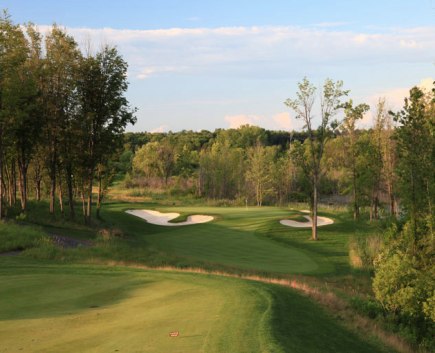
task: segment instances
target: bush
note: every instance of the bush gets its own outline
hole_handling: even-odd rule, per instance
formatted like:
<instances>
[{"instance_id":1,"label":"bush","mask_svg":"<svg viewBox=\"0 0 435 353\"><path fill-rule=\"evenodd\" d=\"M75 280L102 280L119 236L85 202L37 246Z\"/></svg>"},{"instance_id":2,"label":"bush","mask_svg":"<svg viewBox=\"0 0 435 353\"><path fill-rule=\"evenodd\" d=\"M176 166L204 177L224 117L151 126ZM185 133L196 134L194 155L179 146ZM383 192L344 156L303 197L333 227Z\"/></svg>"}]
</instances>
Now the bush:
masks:
<instances>
[{"instance_id":1,"label":"bush","mask_svg":"<svg viewBox=\"0 0 435 353\"><path fill-rule=\"evenodd\" d=\"M356 309L359 312L373 319L384 314L384 310L382 306L379 302L372 300L367 299L367 300L362 299L358 297L355 297L351 298L351 303L352 307Z\"/></svg>"},{"instance_id":2,"label":"bush","mask_svg":"<svg viewBox=\"0 0 435 353\"><path fill-rule=\"evenodd\" d=\"M415 227L415 223L407 222L402 230L396 229L396 234L390 234L390 240L376 260L375 265L375 276L373 282L373 288L376 298L394 319L401 332L408 332L420 346L433 348L433 333L435 329L435 279L433 275L435 271L435 263L431 260L433 256L433 245L431 239L430 230L421 223Z\"/></svg>"}]
</instances>

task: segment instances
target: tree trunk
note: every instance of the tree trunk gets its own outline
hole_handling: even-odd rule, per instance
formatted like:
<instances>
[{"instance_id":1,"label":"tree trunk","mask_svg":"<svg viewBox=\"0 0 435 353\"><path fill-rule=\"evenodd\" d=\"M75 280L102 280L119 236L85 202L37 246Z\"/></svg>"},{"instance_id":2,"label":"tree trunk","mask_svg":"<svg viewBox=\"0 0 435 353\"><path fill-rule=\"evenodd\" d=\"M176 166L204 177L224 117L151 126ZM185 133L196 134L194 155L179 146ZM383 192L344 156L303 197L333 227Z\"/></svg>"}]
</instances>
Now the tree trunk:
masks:
<instances>
[{"instance_id":1,"label":"tree trunk","mask_svg":"<svg viewBox=\"0 0 435 353\"><path fill-rule=\"evenodd\" d=\"M62 182L60 174L59 176L58 187L59 203L61 214L64 215L63 197Z\"/></svg>"},{"instance_id":2,"label":"tree trunk","mask_svg":"<svg viewBox=\"0 0 435 353\"><path fill-rule=\"evenodd\" d=\"M358 220L359 218L359 207L357 197L357 190L356 181L356 177L354 174L353 185L353 190L354 208L354 220Z\"/></svg>"},{"instance_id":3,"label":"tree trunk","mask_svg":"<svg viewBox=\"0 0 435 353\"><path fill-rule=\"evenodd\" d=\"M100 211L103 197L102 182L102 178L101 174L99 174L98 179L98 195L97 199L96 216L99 220L100 218Z\"/></svg>"},{"instance_id":4,"label":"tree trunk","mask_svg":"<svg viewBox=\"0 0 435 353\"><path fill-rule=\"evenodd\" d=\"M91 222L91 217L92 201L92 197L93 177L93 170L91 170L89 174L88 185L88 195L86 213L86 223L89 225Z\"/></svg>"},{"instance_id":5,"label":"tree trunk","mask_svg":"<svg viewBox=\"0 0 435 353\"><path fill-rule=\"evenodd\" d=\"M21 209L24 213L25 212L27 208L27 170L28 168L25 162L21 161L17 164L19 164L19 181L20 193Z\"/></svg>"},{"instance_id":6,"label":"tree trunk","mask_svg":"<svg viewBox=\"0 0 435 353\"><path fill-rule=\"evenodd\" d=\"M0 220L3 219L3 195L4 191L3 186L3 130L1 126L0 128Z\"/></svg>"},{"instance_id":7,"label":"tree trunk","mask_svg":"<svg viewBox=\"0 0 435 353\"><path fill-rule=\"evenodd\" d=\"M55 203L56 183L56 157L55 152L53 152L51 158L49 175L50 173L50 200L49 211L51 215L54 215L55 209Z\"/></svg>"},{"instance_id":8,"label":"tree trunk","mask_svg":"<svg viewBox=\"0 0 435 353\"><path fill-rule=\"evenodd\" d=\"M313 197L312 216L312 240L318 240L317 227L317 216L318 198L317 181L317 177L314 178L313 189Z\"/></svg>"},{"instance_id":9,"label":"tree trunk","mask_svg":"<svg viewBox=\"0 0 435 353\"><path fill-rule=\"evenodd\" d=\"M396 201L393 193L391 193L390 196L390 213L391 217L396 218L396 212L397 214L396 205Z\"/></svg>"},{"instance_id":10,"label":"tree trunk","mask_svg":"<svg viewBox=\"0 0 435 353\"><path fill-rule=\"evenodd\" d=\"M16 202L17 187L16 178L16 174L15 161L16 160L12 159L11 164L10 183L10 206L12 207Z\"/></svg>"},{"instance_id":11,"label":"tree trunk","mask_svg":"<svg viewBox=\"0 0 435 353\"><path fill-rule=\"evenodd\" d=\"M50 198L49 213L52 215L54 215L55 207L55 200L56 182L56 178L51 172L50 189Z\"/></svg>"},{"instance_id":12,"label":"tree trunk","mask_svg":"<svg viewBox=\"0 0 435 353\"><path fill-rule=\"evenodd\" d=\"M71 164L68 164L66 168L66 177L68 193L68 200L70 211L70 217L73 221L75 218L74 199L73 187L72 172L72 168Z\"/></svg>"},{"instance_id":13,"label":"tree trunk","mask_svg":"<svg viewBox=\"0 0 435 353\"><path fill-rule=\"evenodd\" d=\"M12 191L12 187L11 174L9 170L8 171L8 167L7 163L4 163L4 155L3 158L4 170L3 170L5 178L3 179L8 179L3 181L3 186L5 190L5 193L7 193L8 203L9 206L11 207L13 204L12 200L13 198Z\"/></svg>"},{"instance_id":14,"label":"tree trunk","mask_svg":"<svg viewBox=\"0 0 435 353\"><path fill-rule=\"evenodd\" d=\"M34 180L35 182L36 200L39 201L41 200L41 180L42 182L41 169L39 164L35 166L35 176Z\"/></svg>"},{"instance_id":15,"label":"tree trunk","mask_svg":"<svg viewBox=\"0 0 435 353\"><path fill-rule=\"evenodd\" d=\"M86 223L87 218L86 215L86 205L85 200L84 191L81 191L82 208L83 215L85 223Z\"/></svg>"}]
</instances>

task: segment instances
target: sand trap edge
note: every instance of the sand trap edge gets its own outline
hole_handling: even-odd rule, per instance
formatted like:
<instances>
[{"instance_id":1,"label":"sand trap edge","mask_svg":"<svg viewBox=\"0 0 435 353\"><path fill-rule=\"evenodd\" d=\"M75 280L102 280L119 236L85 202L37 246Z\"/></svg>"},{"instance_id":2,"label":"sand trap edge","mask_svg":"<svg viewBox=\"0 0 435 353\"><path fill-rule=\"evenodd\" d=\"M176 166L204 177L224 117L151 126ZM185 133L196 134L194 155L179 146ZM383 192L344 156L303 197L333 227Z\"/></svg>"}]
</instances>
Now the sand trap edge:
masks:
<instances>
[{"instance_id":1,"label":"sand trap edge","mask_svg":"<svg viewBox=\"0 0 435 353\"><path fill-rule=\"evenodd\" d=\"M300 222L292 220L281 220L280 223L281 224L285 226L293 227L298 228L311 228L312 226L312 220L310 216L303 216L309 221L307 222ZM335 222L331 219L326 217L317 216L317 226L323 226L332 224Z\"/></svg>"},{"instance_id":2,"label":"sand trap edge","mask_svg":"<svg viewBox=\"0 0 435 353\"><path fill-rule=\"evenodd\" d=\"M177 213L162 213L158 211L152 210L126 210L125 212L145 220L151 224L163 226L168 226L172 227L177 226L182 226L198 224L206 223L211 221L215 218L213 216L203 215L196 215L188 216L187 220L183 222L175 223L170 223L169 221L176 218L181 214Z\"/></svg>"}]
</instances>

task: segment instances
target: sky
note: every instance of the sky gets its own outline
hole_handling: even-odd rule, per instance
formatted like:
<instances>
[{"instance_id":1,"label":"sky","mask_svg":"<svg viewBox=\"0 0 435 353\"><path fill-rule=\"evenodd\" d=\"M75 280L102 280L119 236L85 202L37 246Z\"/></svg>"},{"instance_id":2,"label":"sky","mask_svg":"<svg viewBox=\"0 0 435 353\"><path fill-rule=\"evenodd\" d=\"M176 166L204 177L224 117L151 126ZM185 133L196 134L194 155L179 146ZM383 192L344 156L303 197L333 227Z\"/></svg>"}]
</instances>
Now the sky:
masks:
<instances>
[{"instance_id":1,"label":"sky","mask_svg":"<svg viewBox=\"0 0 435 353\"><path fill-rule=\"evenodd\" d=\"M350 90L349 96L356 104L364 102L370 104L372 108L360 125L370 127L377 99L385 97L391 110L399 109L410 88L416 85L429 89L435 77L435 0L404 1L400 0L355 1L275 0L133 0L63 0L0 0L0 9L8 9L15 23L34 22L44 34L54 22L63 27L84 47L89 41L96 50L103 44L115 45L129 65L127 97L131 105L138 108L136 125L127 127L127 131L147 131L156 132L226 128L249 124L276 130L301 129L302 124L283 103L286 99L296 97L297 83L306 77L319 88L326 78L344 81L344 87Z\"/></svg>"}]
</instances>

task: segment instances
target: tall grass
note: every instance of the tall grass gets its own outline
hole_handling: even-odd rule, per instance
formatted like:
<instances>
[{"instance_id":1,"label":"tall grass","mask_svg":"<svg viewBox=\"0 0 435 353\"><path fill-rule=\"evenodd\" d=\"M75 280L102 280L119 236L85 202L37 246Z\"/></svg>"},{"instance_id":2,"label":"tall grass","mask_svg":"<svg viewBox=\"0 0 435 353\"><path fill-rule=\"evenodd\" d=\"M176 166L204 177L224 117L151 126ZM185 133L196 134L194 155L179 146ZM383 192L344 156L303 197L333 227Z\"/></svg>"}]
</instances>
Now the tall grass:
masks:
<instances>
[{"instance_id":1,"label":"tall grass","mask_svg":"<svg viewBox=\"0 0 435 353\"><path fill-rule=\"evenodd\" d=\"M371 235L356 235L350 238L349 243L349 261L351 266L358 269L363 269L372 270L374 261L381 249L383 244L383 240L381 234L375 234Z\"/></svg>"},{"instance_id":2,"label":"tall grass","mask_svg":"<svg viewBox=\"0 0 435 353\"><path fill-rule=\"evenodd\" d=\"M29 248L37 247L46 237L45 233L41 230L34 227L18 225L10 222L0 222L0 253L19 250L23 250Z\"/></svg>"}]
</instances>

